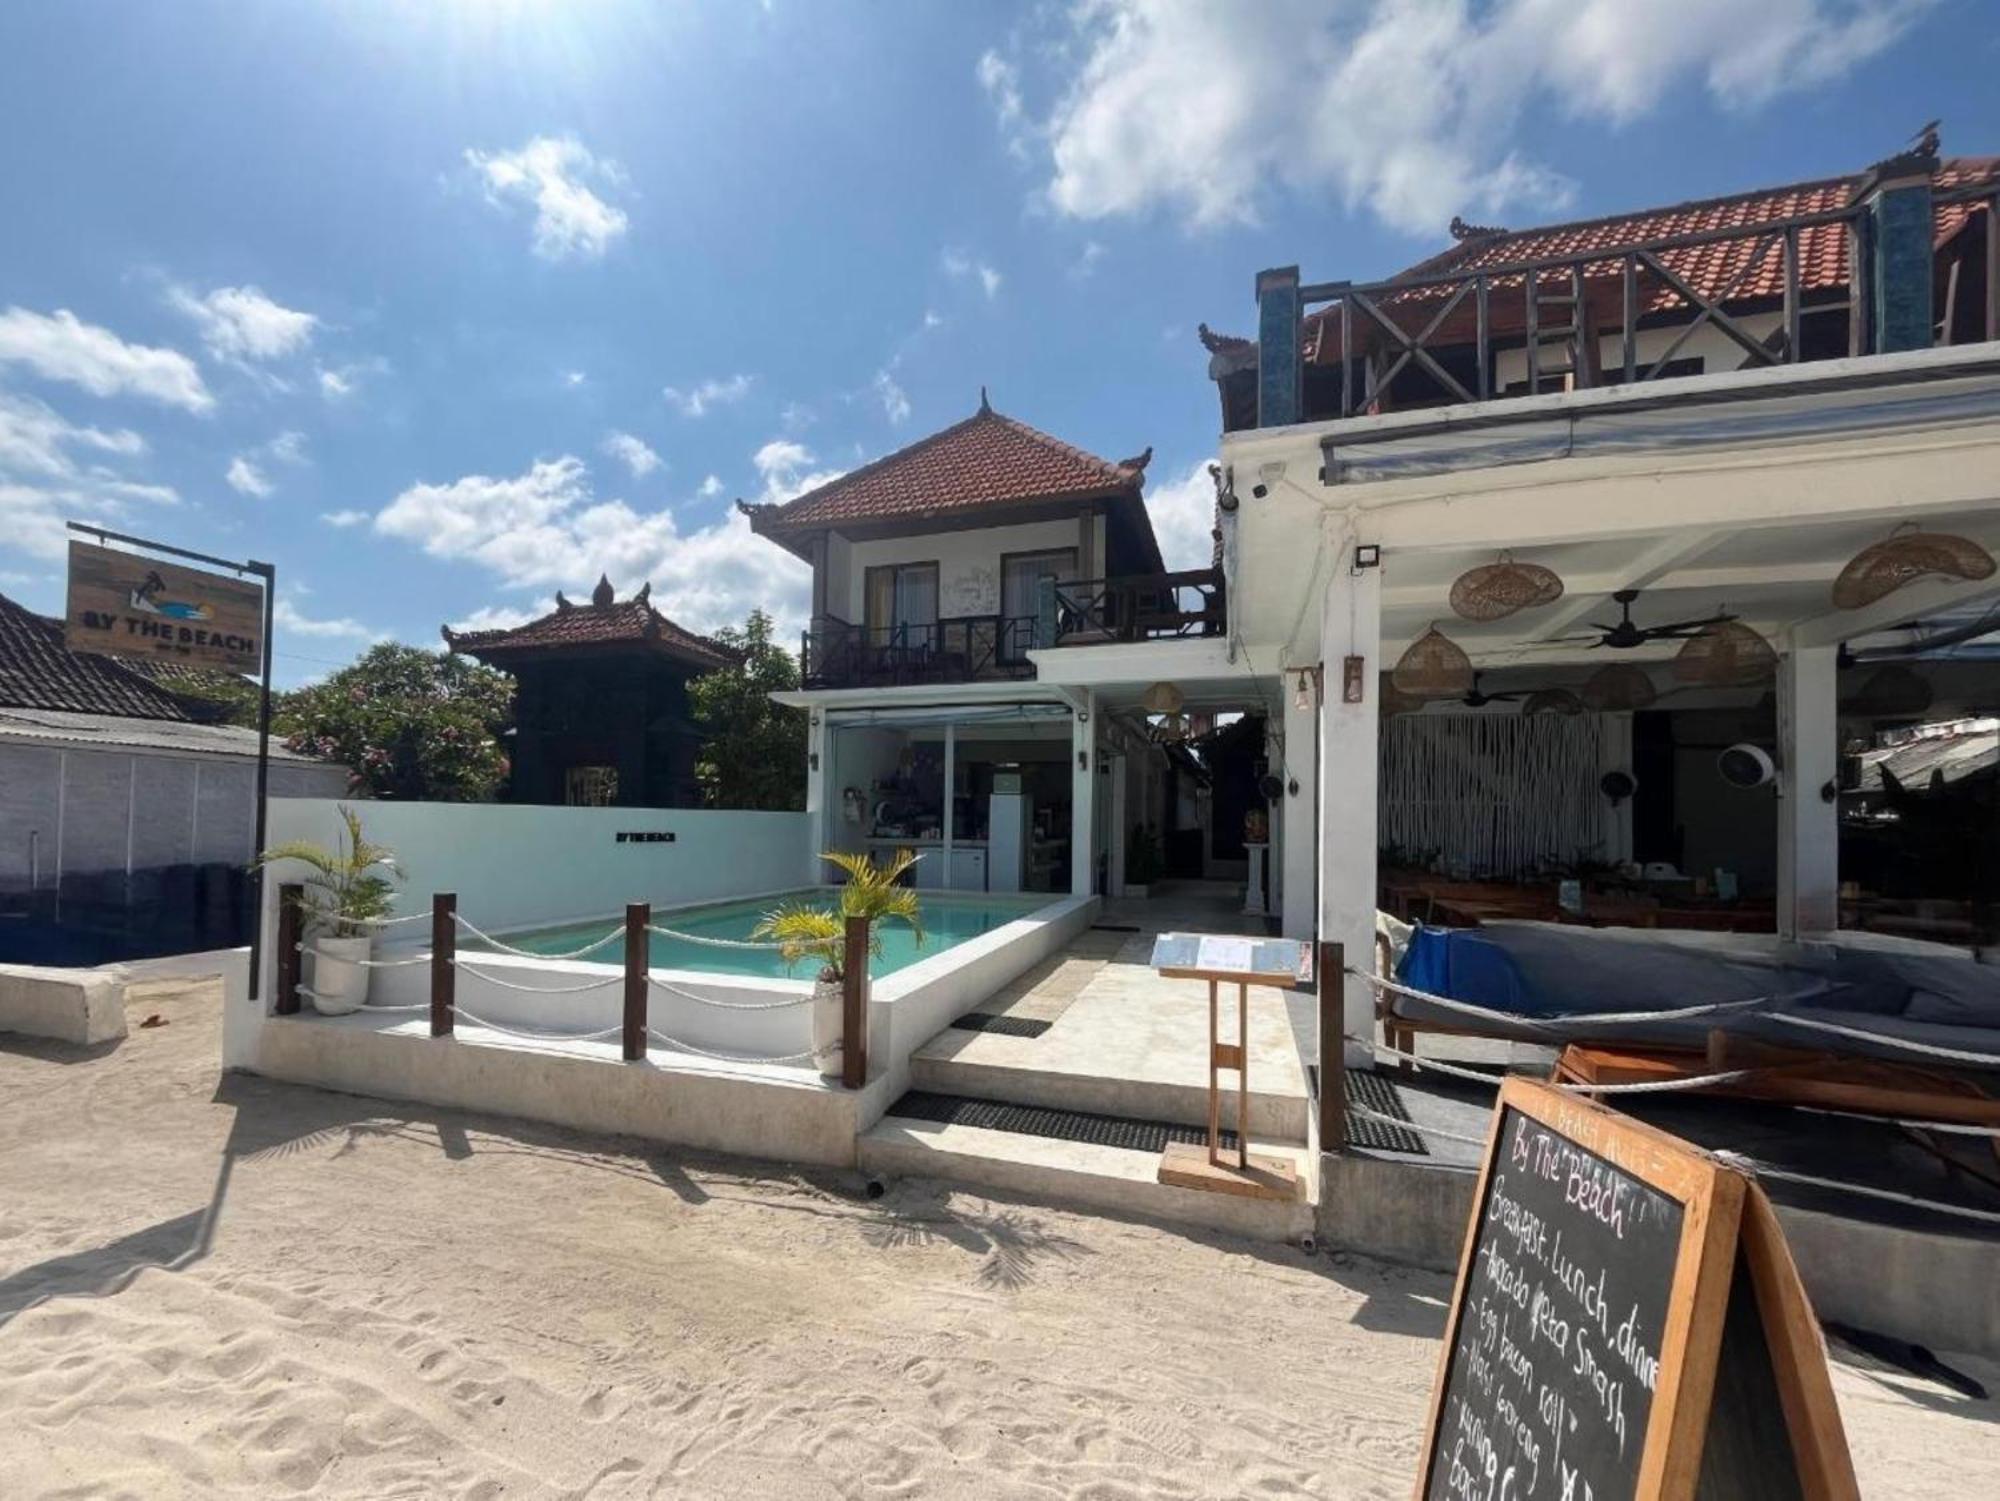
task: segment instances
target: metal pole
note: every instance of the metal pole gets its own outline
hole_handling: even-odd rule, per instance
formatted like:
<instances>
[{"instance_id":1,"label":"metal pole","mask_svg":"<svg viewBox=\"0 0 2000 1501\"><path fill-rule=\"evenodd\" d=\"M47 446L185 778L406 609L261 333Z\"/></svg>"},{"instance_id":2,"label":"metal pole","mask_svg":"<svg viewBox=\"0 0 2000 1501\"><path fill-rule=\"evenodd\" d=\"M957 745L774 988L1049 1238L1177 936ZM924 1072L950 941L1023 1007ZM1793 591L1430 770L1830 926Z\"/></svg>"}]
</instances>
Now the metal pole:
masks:
<instances>
[{"instance_id":1,"label":"metal pole","mask_svg":"<svg viewBox=\"0 0 2000 1501\"><path fill-rule=\"evenodd\" d=\"M265 878L262 857L267 841L267 804L272 693L275 567L252 559L243 567L263 579L264 596L262 666L258 714L258 748L255 790L253 849L252 928L249 947L248 999L254 1002L259 998Z\"/></svg>"}]
</instances>

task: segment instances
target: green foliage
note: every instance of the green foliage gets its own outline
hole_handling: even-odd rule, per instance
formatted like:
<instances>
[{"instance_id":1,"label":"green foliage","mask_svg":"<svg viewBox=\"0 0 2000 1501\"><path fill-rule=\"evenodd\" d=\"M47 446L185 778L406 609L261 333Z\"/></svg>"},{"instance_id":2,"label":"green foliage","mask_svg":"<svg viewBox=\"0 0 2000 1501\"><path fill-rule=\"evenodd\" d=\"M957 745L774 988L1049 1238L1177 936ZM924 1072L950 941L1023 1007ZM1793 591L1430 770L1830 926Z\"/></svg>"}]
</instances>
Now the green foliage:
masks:
<instances>
[{"instance_id":1,"label":"green foliage","mask_svg":"<svg viewBox=\"0 0 2000 1501\"><path fill-rule=\"evenodd\" d=\"M311 921L331 928L334 937L358 937L368 934L367 921L387 914L393 899L397 870L393 852L387 847L369 842L364 836L360 820L352 808L342 805L339 810L346 832L338 847L332 850L311 841L292 841L264 850L255 863L261 866L290 861L306 864L311 870L304 878L304 907Z\"/></svg>"},{"instance_id":2,"label":"green foliage","mask_svg":"<svg viewBox=\"0 0 2000 1501\"><path fill-rule=\"evenodd\" d=\"M321 683L288 694L274 723L292 750L340 761L354 770L354 789L382 799L484 802L496 796L509 770L502 735L511 723L514 683L506 674L448 652L382 642Z\"/></svg>"},{"instance_id":3,"label":"green foliage","mask_svg":"<svg viewBox=\"0 0 2000 1501\"><path fill-rule=\"evenodd\" d=\"M205 722L255 729L257 725L260 691L259 681L226 671L187 670L183 672L160 675L160 682L180 699L192 701L192 709ZM274 714L283 697L274 694Z\"/></svg>"},{"instance_id":4,"label":"green foliage","mask_svg":"<svg viewBox=\"0 0 2000 1501\"><path fill-rule=\"evenodd\" d=\"M783 811L803 809L806 777L807 714L772 702L769 694L800 687L798 662L773 639L772 619L761 610L753 610L743 628L724 627L714 639L742 654L743 662L691 680L687 690L692 718L706 738L694 769L709 807Z\"/></svg>"},{"instance_id":5,"label":"green foliage","mask_svg":"<svg viewBox=\"0 0 2000 1501\"><path fill-rule=\"evenodd\" d=\"M862 916L870 919L869 940L871 957L881 957L881 925L887 921L901 921L911 929L919 948L925 939L916 889L899 883L919 857L911 850L901 850L891 859L879 862L864 854L829 852L821 857L845 871L849 879L841 889L836 911L802 902L779 907L760 920L751 936L778 940L787 966L809 957L819 959L823 978L843 978L845 922L848 917Z\"/></svg>"}]
</instances>

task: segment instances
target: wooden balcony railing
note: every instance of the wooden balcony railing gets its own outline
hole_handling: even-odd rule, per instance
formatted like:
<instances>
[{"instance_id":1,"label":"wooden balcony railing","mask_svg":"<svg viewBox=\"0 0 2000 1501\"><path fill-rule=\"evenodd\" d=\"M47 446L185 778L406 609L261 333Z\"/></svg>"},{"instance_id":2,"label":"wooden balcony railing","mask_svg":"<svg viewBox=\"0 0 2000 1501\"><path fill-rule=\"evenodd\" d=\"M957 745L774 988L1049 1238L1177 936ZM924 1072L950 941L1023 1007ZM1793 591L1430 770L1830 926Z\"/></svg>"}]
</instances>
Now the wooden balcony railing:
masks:
<instances>
[{"instance_id":1,"label":"wooden balcony railing","mask_svg":"<svg viewBox=\"0 0 2000 1501\"><path fill-rule=\"evenodd\" d=\"M1218 635L1226 631L1226 602L1219 568L1070 582L1045 581L1033 615L982 614L944 618L936 622L879 627L859 626L827 613L814 618L801 643L802 682L806 688L897 686L1033 677L1030 649Z\"/></svg>"}]
</instances>

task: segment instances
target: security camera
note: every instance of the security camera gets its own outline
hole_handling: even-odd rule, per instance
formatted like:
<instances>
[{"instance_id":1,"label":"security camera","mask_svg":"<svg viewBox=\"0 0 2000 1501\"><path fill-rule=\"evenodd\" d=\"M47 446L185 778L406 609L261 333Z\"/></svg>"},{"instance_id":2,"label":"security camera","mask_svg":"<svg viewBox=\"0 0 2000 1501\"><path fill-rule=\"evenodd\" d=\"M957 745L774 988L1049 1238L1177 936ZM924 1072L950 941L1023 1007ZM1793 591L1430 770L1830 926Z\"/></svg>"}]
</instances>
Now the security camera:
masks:
<instances>
[{"instance_id":1,"label":"security camera","mask_svg":"<svg viewBox=\"0 0 2000 1501\"><path fill-rule=\"evenodd\" d=\"M1776 778L1777 768L1773 757L1763 749L1750 743L1739 743L1726 748L1718 757L1717 768L1724 781L1733 787L1747 790L1771 784Z\"/></svg>"}]
</instances>

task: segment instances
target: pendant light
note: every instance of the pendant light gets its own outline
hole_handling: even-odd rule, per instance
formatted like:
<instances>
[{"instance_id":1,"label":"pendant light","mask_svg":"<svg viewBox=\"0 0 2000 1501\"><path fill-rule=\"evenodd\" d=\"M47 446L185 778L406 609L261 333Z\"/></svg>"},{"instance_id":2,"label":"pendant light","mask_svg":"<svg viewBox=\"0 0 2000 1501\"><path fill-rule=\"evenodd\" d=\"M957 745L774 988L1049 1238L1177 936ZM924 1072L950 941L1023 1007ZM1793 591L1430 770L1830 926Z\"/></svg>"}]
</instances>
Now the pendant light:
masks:
<instances>
[{"instance_id":1,"label":"pendant light","mask_svg":"<svg viewBox=\"0 0 2000 1501\"><path fill-rule=\"evenodd\" d=\"M1912 521L1896 528L1889 537L1864 548L1844 567L1831 589L1832 604L1842 609L1863 608L1926 576L1974 581L1991 577L1996 571L1995 559L1985 547L1969 538L1945 533L1925 532Z\"/></svg>"},{"instance_id":2,"label":"pendant light","mask_svg":"<svg viewBox=\"0 0 2000 1501\"><path fill-rule=\"evenodd\" d=\"M1515 561L1509 552L1502 551L1496 562L1476 567L1461 575L1453 584L1449 596L1450 607L1460 618L1477 622L1491 622L1511 616L1522 609L1549 605L1564 594L1563 580L1551 570L1540 565Z\"/></svg>"},{"instance_id":3,"label":"pendant light","mask_svg":"<svg viewBox=\"0 0 2000 1501\"><path fill-rule=\"evenodd\" d=\"M1575 693L1563 688L1546 688L1533 691L1522 704L1522 714L1529 716L1546 713L1551 713L1563 716L1576 716L1585 712L1585 704Z\"/></svg>"},{"instance_id":4,"label":"pendant light","mask_svg":"<svg viewBox=\"0 0 2000 1501\"><path fill-rule=\"evenodd\" d=\"M1777 653L1758 632L1734 619L1710 623L1685 642L1673 661L1673 676L1681 684L1716 687L1747 687L1764 681L1776 673Z\"/></svg>"},{"instance_id":5,"label":"pendant light","mask_svg":"<svg viewBox=\"0 0 2000 1501\"><path fill-rule=\"evenodd\" d=\"M1586 707L1598 712L1636 711L1650 707L1657 700L1657 693L1648 674L1643 669L1628 663L1613 663L1599 669L1583 686L1580 696Z\"/></svg>"},{"instance_id":6,"label":"pendant light","mask_svg":"<svg viewBox=\"0 0 2000 1501\"><path fill-rule=\"evenodd\" d=\"M1435 623L1405 651L1392 670L1391 681L1400 692L1418 700L1454 698L1468 693L1473 685L1473 670L1469 656L1441 633Z\"/></svg>"}]
</instances>

